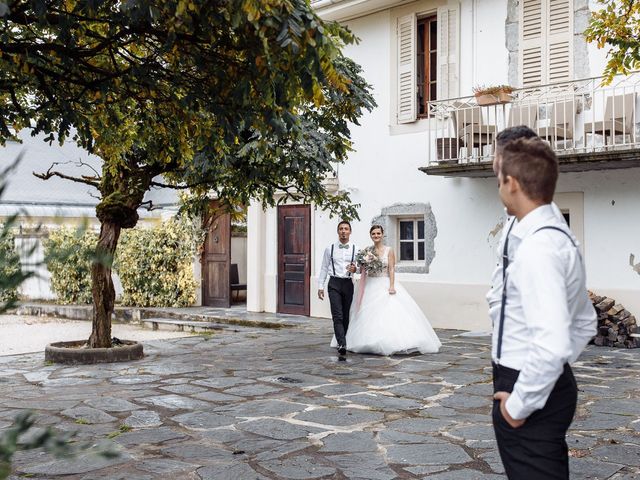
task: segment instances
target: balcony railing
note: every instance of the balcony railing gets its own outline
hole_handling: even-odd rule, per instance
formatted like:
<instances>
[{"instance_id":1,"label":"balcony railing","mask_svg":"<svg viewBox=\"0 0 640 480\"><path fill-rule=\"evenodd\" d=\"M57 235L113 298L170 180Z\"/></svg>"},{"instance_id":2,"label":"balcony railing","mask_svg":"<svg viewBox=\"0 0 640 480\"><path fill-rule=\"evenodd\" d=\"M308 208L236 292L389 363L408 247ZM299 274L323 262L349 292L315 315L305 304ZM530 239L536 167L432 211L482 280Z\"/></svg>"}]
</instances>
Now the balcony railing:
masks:
<instances>
[{"instance_id":1,"label":"balcony railing","mask_svg":"<svg viewBox=\"0 0 640 480\"><path fill-rule=\"evenodd\" d=\"M630 153L640 149L640 116L638 111L640 99L640 73L636 72L626 76L616 76L611 84L603 86L601 77L565 82L515 90L507 102L488 105L479 105L474 96L430 102L429 155L428 167L422 169L428 173L443 174L454 172L462 176L486 176L478 172L490 174L494 151L494 141L496 134L506 127L521 125L529 126L551 145L558 156L562 167L563 162L572 164L574 170L587 170L597 162L607 161L611 168L623 168L622 163L615 165L616 160L625 160L624 166L640 166L635 154L633 163L628 162ZM464 171L477 173L473 175L465 175Z\"/></svg>"}]
</instances>

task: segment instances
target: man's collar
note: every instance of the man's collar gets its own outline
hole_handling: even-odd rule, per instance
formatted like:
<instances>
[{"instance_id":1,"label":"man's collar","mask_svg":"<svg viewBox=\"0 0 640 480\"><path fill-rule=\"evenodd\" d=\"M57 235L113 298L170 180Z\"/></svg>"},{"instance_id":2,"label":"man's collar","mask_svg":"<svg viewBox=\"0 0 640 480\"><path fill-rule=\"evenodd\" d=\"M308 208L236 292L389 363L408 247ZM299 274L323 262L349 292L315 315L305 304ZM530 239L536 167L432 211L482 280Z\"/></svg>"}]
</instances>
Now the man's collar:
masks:
<instances>
[{"instance_id":1,"label":"man's collar","mask_svg":"<svg viewBox=\"0 0 640 480\"><path fill-rule=\"evenodd\" d=\"M551 204L546 204L538 207L533 210L515 224L510 234L521 240L537 229L542 226L556 223L557 217Z\"/></svg>"}]
</instances>

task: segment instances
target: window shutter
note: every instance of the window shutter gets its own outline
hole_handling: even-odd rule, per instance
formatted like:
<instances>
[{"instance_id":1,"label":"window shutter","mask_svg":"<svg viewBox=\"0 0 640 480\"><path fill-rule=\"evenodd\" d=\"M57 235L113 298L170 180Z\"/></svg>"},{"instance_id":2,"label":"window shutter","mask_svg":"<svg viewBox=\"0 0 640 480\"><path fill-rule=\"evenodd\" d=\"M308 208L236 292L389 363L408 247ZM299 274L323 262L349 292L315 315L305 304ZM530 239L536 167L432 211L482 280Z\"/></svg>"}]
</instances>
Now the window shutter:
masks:
<instances>
[{"instance_id":1,"label":"window shutter","mask_svg":"<svg viewBox=\"0 0 640 480\"><path fill-rule=\"evenodd\" d=\"M398 90L397 101L397 117L398 123L407 123L414 122L417 117L417 86L416 69L417 17L412 14L398 18L397 31L398 62L397 75L397 86Z\"/></svg>"},{"instance_id":2,"label":"window shutter","mask_svg":"<svg viewBox=\"0 0 640 480\"><path fill-rule=\"evenodd\" d=\"M437 98L439 100L454 98L459 97L459 48L460 12L459 3L453 2L445 6L439 7L437 11L437 18L438 40L437 52L438 62L437 83L438 87Z\"/></svg>"},{"instance_id":3,"label":"window shutter","mask_svg":"<svg viewBox=\"0 0 640 480\"><path fill-rule=\"evenodd\" d=\"M548 0L548 14L549 18L547 24L547 52L548 82L556 82L566 80L570 80L572 76L572 52L571 48L572 30L572 15L571 0Z\"/></svg>"},{"instance_id":4,"label":"window shutter","mask_svg":"<svg viewBox=\"0 0 640 480\"><path fill-rule=\"evenodd\" d=\"M520 63L521 81L522 87L529 87L571 79L572 75L572 17L573 11L571 5L572 0L521 0L520 26L521 58Z\"/></svg>"},{"instance_id":5,"label":"window shutter","mask_svg":"<svg viewBox=\"0 0 640 480\"><path fill-rule=\"evenodd\" d=\"M530 87L542 84L545 77L543 55L544 50L546 29L543 29L543 3L546 0L522 0L521 5L520 27L521 53L521 83L523 87Z\"/></svg>"}]
</instances>

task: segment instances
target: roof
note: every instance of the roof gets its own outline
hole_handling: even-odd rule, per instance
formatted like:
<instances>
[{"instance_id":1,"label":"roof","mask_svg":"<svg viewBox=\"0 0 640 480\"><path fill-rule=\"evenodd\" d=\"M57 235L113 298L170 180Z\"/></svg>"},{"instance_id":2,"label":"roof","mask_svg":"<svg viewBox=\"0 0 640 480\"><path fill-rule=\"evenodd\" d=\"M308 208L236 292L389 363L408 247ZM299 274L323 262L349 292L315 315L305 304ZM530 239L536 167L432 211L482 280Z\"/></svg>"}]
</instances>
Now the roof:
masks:
<instances>
[{"instance_id":1,"label":"roof","mask_svg":"<svg viewBox=\"0 0 640 480\"><path fill-rule=\"evenodd\" d=\"M8 182L0 204L19 204L57 207L61 205L82 208L93 208L99 201L99 191L91 185L53 177L45 181L34 176L32 172L43 173L56 162L55 170L75 177L83 175L94 176L96 171L101 172L102 160L77 146L72 140L60 145L56 143L50 144L44 141L45 135L31 137L25 129L17 135L23 142L7 141L5 147L0 147L0 171L6 168L22 155L20 163L7 177ZM155 205L176 205L177 197L175 191L168 189L153 189L145 194L145 200L152 200Z\"/></svg>"}]
</instances>

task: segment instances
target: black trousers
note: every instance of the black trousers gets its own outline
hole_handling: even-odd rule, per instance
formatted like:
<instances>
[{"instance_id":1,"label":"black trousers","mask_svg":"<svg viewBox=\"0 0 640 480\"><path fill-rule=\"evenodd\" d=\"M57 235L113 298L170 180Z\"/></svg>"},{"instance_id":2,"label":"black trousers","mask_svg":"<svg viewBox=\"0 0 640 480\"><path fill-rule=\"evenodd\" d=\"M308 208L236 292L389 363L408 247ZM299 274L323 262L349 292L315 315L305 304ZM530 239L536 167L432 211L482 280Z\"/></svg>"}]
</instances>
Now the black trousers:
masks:
<instances>
[{"instance_id":1,"label":"black trousers","mask_svg":"<svg viewBox=\"0 0 640 480\"><path fill-rule=\"evenodd\" d=\"M354 285L351 278L341 278L332 276L329 280L328 285L328 293L333 321L334 331L338 345L342 346L346 346L346 334L349 324L349 316L354 290Z\"/></svg>"},{"instance_id":2,"label":"black trousers","mask_svg":"<svg viewBox=\"0 0 640 480\"><path fill-rule=\"evenodd\" d=\"M509 480L569 480L568 448L566 442L566 433L572 421L576 409L577 399L577 384L568 363L555 385L544 407L530 415L521 427L514 429L507 423L500 411L499 401L494 401L492 415L495 434L501 458ZM511 393L520 371L493 364L494 392L503 391Z\"/></svg>"}]
</instances>

